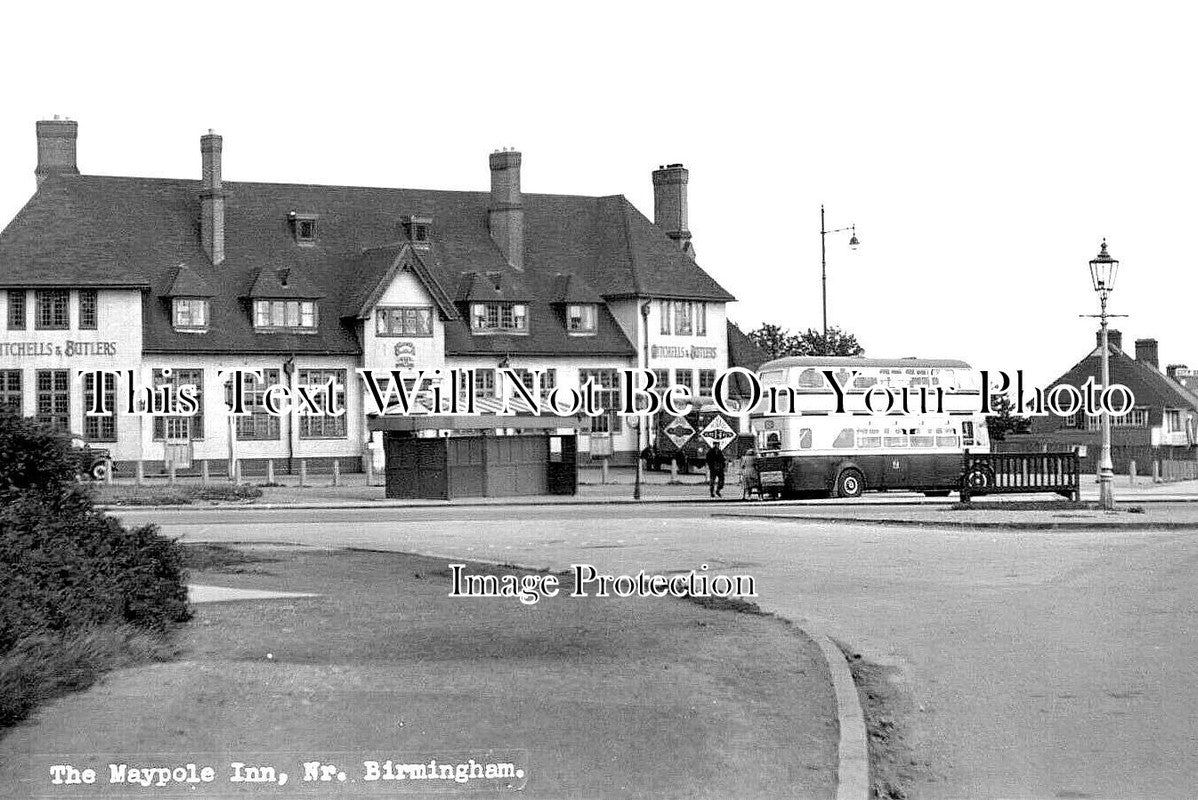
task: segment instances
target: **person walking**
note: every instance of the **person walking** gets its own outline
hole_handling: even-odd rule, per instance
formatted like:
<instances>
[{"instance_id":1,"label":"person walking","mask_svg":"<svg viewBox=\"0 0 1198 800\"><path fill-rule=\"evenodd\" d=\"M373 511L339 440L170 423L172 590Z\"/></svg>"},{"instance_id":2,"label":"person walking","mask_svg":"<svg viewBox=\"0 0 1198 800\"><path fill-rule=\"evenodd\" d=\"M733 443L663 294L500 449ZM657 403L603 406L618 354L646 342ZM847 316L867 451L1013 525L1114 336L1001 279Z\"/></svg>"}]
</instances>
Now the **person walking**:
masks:
<instances>
[{"instance_id":1,"label":"person walking","mask_svg":"<svg viewBox=\"0 0 1198 800\"><path fill-rule=\"evenodd\" d=\"M705 458L708 474L710 497L720 497L724 484L726 464L726 460L722 449L718 447L710 447L707 452Z\"/></svg>"}]
</instances>

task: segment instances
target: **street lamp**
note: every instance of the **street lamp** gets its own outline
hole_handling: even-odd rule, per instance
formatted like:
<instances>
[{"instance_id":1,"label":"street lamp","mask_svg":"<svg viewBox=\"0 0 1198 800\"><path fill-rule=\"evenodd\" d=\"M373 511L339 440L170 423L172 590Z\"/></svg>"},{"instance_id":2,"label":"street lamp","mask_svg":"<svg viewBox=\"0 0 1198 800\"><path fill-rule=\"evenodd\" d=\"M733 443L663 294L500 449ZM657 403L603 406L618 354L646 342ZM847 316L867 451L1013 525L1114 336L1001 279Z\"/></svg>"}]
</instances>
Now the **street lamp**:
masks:
<instances>
[{"instance_id":1,"label":"street lamp","mask_svg":"<svg viewBox=\"0 0 1198 800\"><path fill-rule=\"evenodd\" d=\"M855 224L840 229L827 230L825 226L825 212L824 207L821 203L821 220L820 224L821 246L821 274L823 321L823 337L825 351L828 344L827 338L828 334L827 312L826 253L826 238L827 234L849 231L851 235L849 242L849 248L855 250L860 244L855 232Z\"/></svg>"},{"instance_id":2,"label":"street lamp","mask_svg":"<svg viewBox=\"0 0 1198 800\"><path fill-rule=\"evenodd\" d=\"M1110 316L1107 311L1108 298L1113 289L1118 270L1119 262L1111 258L1104 238L1098 255L1089 262L1093 289L1098 293L1100 301L1101 357L1102 385L1104 393L1110 385L1108 339L1108 320ZM1114 509L1113 485L1113 467L1111 455L1111 433L1110 414L1104 402L1101 414L1101 456L1099 480L1100 490L1100 505L1103 510L1110 511Z\"/></svg>"}]
</instances>

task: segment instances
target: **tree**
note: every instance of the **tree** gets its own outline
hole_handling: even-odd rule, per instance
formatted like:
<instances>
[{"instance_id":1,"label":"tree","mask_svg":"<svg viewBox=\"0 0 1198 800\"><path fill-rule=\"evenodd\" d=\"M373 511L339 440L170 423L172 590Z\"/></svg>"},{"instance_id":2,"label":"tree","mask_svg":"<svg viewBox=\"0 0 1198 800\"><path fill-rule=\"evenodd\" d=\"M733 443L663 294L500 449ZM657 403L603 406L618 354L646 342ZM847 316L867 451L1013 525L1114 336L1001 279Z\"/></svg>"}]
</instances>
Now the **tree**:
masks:
<instances>
[{"instance_id":1,"label":"tree","mask_svg":"<svg viewBox=\"0 0 1198 800\"><path fill-rule=\"evenodd\" d=\"M778 358L788 356L850 356L859 357L864 355L864 349L853 335L835 327L829 329L826 341L823 333L810 328L804 333L795 335L777 325L766 323L748 334L750 339L771 358Z\"/></svg>"},{"instance_id":2,"label":"tree","mask_svg":"<svg viewBox=\"0 0 1198 800\"><path fill-rule=\"evenodd\" d=\"M776 325L765 323L760 327L747 334L750 340L771 359L779 358L793 354L794 338L789 332Z\"/></svg>"},{"instance_id":3,"label":"tree","mask_svg":"<svg viewBox=\"0 0 1198 800\"><path fill-rule=\"evenodd\" d=\"M854 335L846 332L837 327L828 328L826 339L823 333L810 328L804 333L797 337L797 355L822 356L842 356L859 357L864 356L865 351L856 339Z\"/></svg>"},{"instance_id":4,"label":"tree","mask_svg":"<svg viewBox=\"0 0 1198 800\"><path fill-rule=\"evenodd\" d=\"M1008 434L1021 434L1030 432L1031 419L1012 414L1013 402L1007 394L994 394L991 398L991 406L997 413L986 418L988 432L992 441L1004 441Z\"/></svg>"}]
</instances>

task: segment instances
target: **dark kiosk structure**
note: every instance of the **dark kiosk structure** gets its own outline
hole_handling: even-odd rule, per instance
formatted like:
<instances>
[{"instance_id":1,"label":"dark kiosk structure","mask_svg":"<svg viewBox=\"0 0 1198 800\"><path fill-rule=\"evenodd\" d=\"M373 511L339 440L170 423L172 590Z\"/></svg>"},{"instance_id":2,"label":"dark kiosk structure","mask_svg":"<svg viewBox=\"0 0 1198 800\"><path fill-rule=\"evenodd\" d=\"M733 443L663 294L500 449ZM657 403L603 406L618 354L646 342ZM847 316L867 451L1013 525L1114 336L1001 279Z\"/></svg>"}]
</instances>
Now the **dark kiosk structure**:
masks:
<instances>
[{"instance_id":1,"label":"dark kiosk structure","mask_svg":"<svg viewBox=\"0 0 1198 800\"><path fill-rule=\"evenodd\" d=\"M521 415L507 417L443 415L395 416L373 416L368 423L370 431L383 431L385 460L385 496L390 499L428 499L449 500L466 497L487 497L553 495L574 495L577 491L577 437L573 431L578 422L572 417ZM429 436L426 432L453 430L454 436Z\"/></svg>"}]
</instances>

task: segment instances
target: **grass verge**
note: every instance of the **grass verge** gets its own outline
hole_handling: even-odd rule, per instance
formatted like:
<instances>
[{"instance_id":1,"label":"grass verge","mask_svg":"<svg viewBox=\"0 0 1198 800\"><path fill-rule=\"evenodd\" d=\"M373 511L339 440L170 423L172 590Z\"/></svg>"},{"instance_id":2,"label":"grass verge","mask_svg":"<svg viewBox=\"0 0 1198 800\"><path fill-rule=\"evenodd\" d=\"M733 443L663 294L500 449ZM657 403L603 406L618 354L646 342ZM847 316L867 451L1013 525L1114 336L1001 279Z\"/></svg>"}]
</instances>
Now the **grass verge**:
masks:
<instances>
[{"instance_id":1,"label":"grass verge","mask_svg":"<svg viewBox=\"0 0 1198 800\"><path fill-rule=\"evenodd\" d=\"M240 572L246 565L262 562L275 561L252 550L233 547L228 545L209 543L184 543L182 547L185 568L193 571Z\"/></svg>"},{"instance_id":2,"label":"grass verge","mask_svg":"<svg viewBox=\"0 0 1198 800\"><path fill-rule=\"evenodd\" d=\"M948 508L952 511L991 511L1012 512L1033 511L1037 512L1050 511L1097 511L1102 509L1097 502L1089 501L1074 501L1061 499L1059 500L1024 501L997 501L983 502L973 501L969 503L956 502ZM1117 509L1128 513L1143 513L1143 508L1138 506L1127 506Z\"/></svg>"},{"instance_id":3,"label":"grass verge","mask_svg":"<svg viewBox=\"0 0 1198 800\"><path fill-rule=\"evenodd\" d=\"M168 660L176 656L176 647L169 637L126 625L108 625L72 631L64 635L31 637L0 658L0 732L25 718L39 704L53 698L91 687L104 672L121 667Z\"/></svg>"},{"instance_id":4,"label":"grass verge","mask_svg":"<svg viewBox=\"0 0 1198 800\"><path fill-rule=\"evenodd\" d=\"M187 505L197 502L230 502L241 503L253 501L263 496L261 488L252 484L210 483L209 484L153 486L100 485L95 487L95 502L100 504L126 506Z\"/></svg>"},{"instance_id":5,"label":"grass verge","mask_svg":"<svg viewBox=\"0 0 1198 800\"><path fill-rule=\"evenodd\" d=\"M228 572L244 562L225 548L203 548L188 558L213 567L192 572L194 582L245 589L311 592L317 596L201 604L182 638L183 661L120 672L104 692L85 692L59 704L0 746L0 795L23 780L8 757L23 752L195 753L221 750L235 741L234 753L334 753L360 777L361 759L403 757L438 758L516 748L528 774L522 798L722 798L827 797L835 793L835 703L818 646L769 619L751 614L732 614L666 598L573 597L569 580L558 595L527 605L517 597L453 598L447 560L394 553L316 549L270 550L270 575ZM548 573L468 563L468 574L548 578Z\"/></svg>"}]
</instances>

